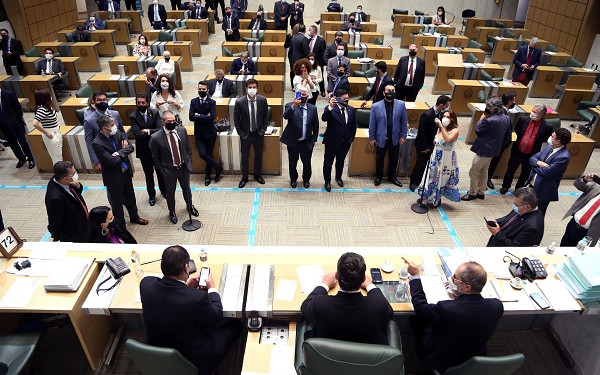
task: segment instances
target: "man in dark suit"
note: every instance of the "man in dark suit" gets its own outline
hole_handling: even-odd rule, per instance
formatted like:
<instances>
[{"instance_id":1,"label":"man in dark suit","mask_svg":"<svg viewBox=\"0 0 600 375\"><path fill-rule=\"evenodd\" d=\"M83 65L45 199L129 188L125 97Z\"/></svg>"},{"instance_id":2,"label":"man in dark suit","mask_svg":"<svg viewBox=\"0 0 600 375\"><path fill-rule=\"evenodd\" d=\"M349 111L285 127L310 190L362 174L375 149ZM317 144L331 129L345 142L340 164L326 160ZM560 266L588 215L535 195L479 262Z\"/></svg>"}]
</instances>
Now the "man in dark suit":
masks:
<instances>
[{"instance_id":1,"label":"man in dark suit","mask_svg":"<svg viewBox=\"0 0 600 375\"><path fill-rule=\"evenodd\" d=\"M371 278L366 273L366 265L362 256L348 251L340 257L337 264L337 272L324 275L321 284L314 289L301 305L301 311L303 315L314 328L314 330L307 332L307 336L363 343L388 345L386 330L388 323L393 318L393 310L381 291L373 284ZM328 295L329 291L335 287L339 282L339 291L334 295ZM367 291L366 296L362 295L361 288Z\"/></svg>"},{"instance_id":2,"label":"man in dark suit","mask_svg":"<svg viewBox=\"0 0 600 375\"><path fill-rule=\"evenodd\" d=\"M553 132L548 146L530 158L531 172L526 184L533 187L538 198L538 207L544 216L548 206L551 201L558 201L558 190L562 177L568 166L570 161L570 153L566 146L571 140L571 132L565 128L558 128Z\"/></svg>"},{"instance_id":3,"label":"man in dark suit","mask_svg":"<svg viewBox=\"0 0 600 375\"><path fill-rule=\"evenodd\" d=\"M303 19L304 11L304 4L299 1L300 0L295 0L291 6L290 11L290 28L292 28L297 24L304 24L304 17Z\"/></svg>"},{"instance_id":4,"label":"man in dark suit","mask_svg":"<svg viewBox=\"0 0 600 375\"><path fill-rule=\"evenodd\" d=\"M18 158L17 168L22 167L27 160L29 169L33 169L35 165L34 157L26 137L26 125L23 119L23 110L14 92L6 89L0 89L0 127L14 154Z\"/></svg>"},{"instance_id":5,"label":"man in dark suit","mask_svg":"<svg viewBox=\"0 0 600 375\"><path fill-rule=\"evenodd\" d=\"M232 13L230 6L225 9L225 15L223 19L222 25L222 29L225 33L225 41L238 41L241 39L239 31L240 24L239 19L237 15Z\"/></svg>"},{"instance_id":6,"label":"man in dark suit","mask_svg":"<svg viewBox=\"0 0 600 375\"><path fill-rule=\"evenodd\" d=\"M306 29L305 25L299 23L298 33L292 37L291 42L292 58L290 61L290 65L291 67L299 60L307 57L308 53L310 53L309 46L309 42L305 35Z\"/></svg>"},{"instance_id":7,"label":"man in dark suit","mask_svg":"<svg viewBox=\"0 0 600 375\"><path fill-rule=\"evenodd\" d=\"M78 174L71 162L67 161L59 161L54 166L54 174L48 183L45 196L45 203L48 219L48 229L54 241L69 242L87 242L88 234L88 209L82 194L83 186L78 179Z\"/></svg>"},{"instance_id":8,"label":"man in dark suit","mask_svg":"<svg viewBox=\"0 0 600 375\"><path fill-rule=\"evenodd\" d=\"M288 24L288 20L291 14L291 5L285 1L279 0L274 3L274 30L287 30Z\"/></svg>"},{"instance_id":9,"label":"man in dark suit","mask_svg":"<svg viewBox=\"0 0 600 375\"><path fill-rule=\"evenodd\" d=\"M305 87L300 86L301 98L286 104L285 111L283 115L284 119L288 120L288 126L286 126L281 136L280 141L287 146L289 160L290 184L291 188L296 188L298 175L297 168L298 159L301 159L303 167L302 180L303 178L303 186L308 189L310 186L310 180L312 173L311 164L312 152L316 141L318 137L319 127L319 121L316 107L307 102L308 96Z\"/></svg>"},{"instance_id":10,"label":"man in dark suit","mask_svg":"<svg viewBox=\"0 0 600 375\"><path fill-rule=\"evenodd\" d=\"M332 0L328 5L326 9L328 13L329 12L341 12L341 5L336 1L338 0Z\"/></svg>"},{"instance_id":11,"label":"man in dark suit","mask_svg":"<svg viewBox=\"0 0 600 375\"><path fill-rule=\"evenodd\" d=\"M230 3L234 16L235 14L238 18L239 19L244 18L244 16L248 6L248 0L231 0Z\"/></svg>"},{"instance_id":12,"label":"man in dark suit","mask_svg":"<svg viewBox=\"0 0 600 375\"><path fill-rule=\"evenodd\" d=\"M174 348L197 367L199 375L214 374L228 350L243 331L243 326L239 320L223 318L223 308L220 297L210 273L206 282L206 287L199 287L199 277L189 278L189 254L186 249L180 246L170 246L162 253L161 269L164 276L160 278L150 276L143 278L140 284L140 293L148 344L156 346Z\"/></svg>"},{"instance_id":13,"label":"man in dark suit","mask_svg":"<svg viewBox=\"0 0 600 375\"><path fill-rule=\"evenodd\" d=\"M335 92L335 96L331 96L329 100L329 105L326 107L322 116L322 121L327 122L327 126L324 134L323 141L325 148L323 170L326 191L331 192L331 172L333 163L335 158L335 180L340 187L344 186L342 177L345 158L355 137L357 127L355 117L355 111L354 107L348 105L348 101L349 95L347 90L339 89Z\"/></svg>"},{"instance_id":14,"label":"man in dark suit","mask_svg":"<svg viewBox=\"0 0 600 375\"><path fill-rule=\"evenodd\" d=\"M529 162L530 157L540 151L542 143L546 141L551 135L553 131L552 126L545 121L544 117L547 110L545 105L541 104L535 104L529 117L522 116L518 119L514 130L517 136L516 140L512 146L510 156L500 192L501 194L505 194L511 186L514 175L518 167L521 166L521 171L515 187L516 188L523 187L530 173L531 168Z\"/></svg>"},{"instance_id":15,"label":"man in dark suit","mask_svg":"<svg viewBox=\"0 0 600 375\"><path fill-rule=\"evenodd\" d=\"M502 302L495 298L483 298L481 292L487 281L487 274L483 267L475 262L464 263L459 266L449 280L449 286L454 296L453 300L440 301L434 305L428 303L420 277L420 268L415 264L406 260L410 277L409 283L413 307L416 315L411 324L415 336L417 352L421 366L443 372L448 368L462 363L474 356L486 356L486 344L493 333L504 311Z\"/></svg>"},{"instance_id":16,"label":"man in dark suit","mask_svg":"<svg viewBox=\"0 0 600 375\"><path fill-rule=\"evenodd\" d=\"M405 56L401 57L396 68L394 78L396 86L396 98L403 101L412 102L416 101L417 96L424 83L425 75L425 62L423 59L416 56L417 52L417 47L414 43L409 46L409 56Z\"/></svg>"},{"instance_id":17,"label":"man in dark suit","mask_svg":"<svg viewBox=\"0 0 600 375\"><path fill-rule=\"evenodd\" d=\"M214 122L216 115L216 102L208 96L208 83L201 80L198 84L198 97L192 99L190 105L189 116L189 120L194 123L194 134L199 155L206 163L205 176L205 186L209 186L211 182L211 170L215 169L215 182L219 182L223 169L219 163L213 159L213 152L216 141L217 134Z\"/></svg>"},{"instance_id":18,"label":"man in dark suit","mask_svg":"<svg viewBox=\"0 0 600 375\"><path fill-rule=\"evenodd\" d=\"M395 99L395 89L392 80L380 89L385 91L385 99L372 105L369 123L369 133L370 145L376 148L376 178L374 182L374 186L379 186L383 178L383 169L386 150L389 158L388 165L388 181L397 186L402 188L402 183L396 179L396 172L399 155L399 151L400 145L405 143L408 129L407 124L407 115L405 105L402 101Z\"/></svg>"},{"instance_id":19,"label":"man in dark suit","mask_svg":"<svg viewBox=\"0 0 600 375\"><path fill-rule=\"evenodd\" d=\"M527 86L530 81L533 77L534 72L540 63L542 53L541 49L537 47L538 39L537 37L533 37L530 41L528 46L523 46L519 47L513 58L514 69L513 72L513 82L519 82Z\"/></svg>"},{"instance_id":20,"label":"man in dark suit","mask_svg":"<svg viewBox=\"0 0 600 375\"><path fill-rule=\"evenodd\" d=\"M150 206L154 206L156 202L156 193L154 181L154 171L156 170L159 188L162 195L166 196L165 186L163 177L159 172L153 161L149 143L152 135L156 132L162 130L162 125L159 111L148 107L148 100L145 93L138 93L136 97L136 106L137 110L133 111L129 116L131 127L136 140L136 157L140 159L146 180L146 186L149 197L149 202Z\"/></svg>"},{"instance_id":21,"label":"man in dark suit","mask_svg":"<svg viewBox=\"0 0 600 375\"><path fill-rule=\"evenodd\" d=\"M263 19L263 12L259 10L256 14L256 18L253 18L250 23L247 29L252 30L266 30L267 26L266 20Z\"/></svg>"},{"instance_id":22,"label":"man in dark suit","mask_svg":"<svg viewBox=\"0 0 600 375\"><path fill-rule=\"evenodd\" d=\"M239 58L233 60L231 67L230 74L236 74L253 75L257 74L256 65L252 59L249 59L248 52L244 51Z\"/></svg>"},{"instance_id":23,"label":"man in dark suit","mask_svg":"<svg viewBox=\"0 0 600 375\"><path fill-rule=\"evenodd\" d=\"M435 106L426 111L420 116L417 136L414 143L417 157L416 162L411 173L410 182L410 190L414 192L419 184L420 184L427 165L429 161L433 150L435 138L438 128L435 119L441 120L444 112L450 105L451 100L447 95L442 95L437 98Z\"/></svg>"},{"instance_id":24,"label":"man in dark suit","mask_svg":"<svg viewBox=\"0 0 600 375\"><path fill-rule=\"evenodd\" d=\"M347 57L348 53L348 43L343 40L343 33L340 31L336 31L334 40L331 44L327 45L325 50L324 57L324 61L328 61L331 58L337 56L337 49L338 45L342 45L344 47L344 51L343 56Z\"/></svg>"},{"instance_id":25,"label":"man in dark suit","mask_svg":"<svg viewBox=\"0 0 600 375\"><path fill-rule=\"evenodd\" d=\"M119 12L121 10L120 7L120 3L117 1L111 0L107 0L109 1L105 1L101 2L102 6L102 7L98 9L101 11L115 12Z\"/></svg>"},{"instance_id":26,"label":"man in dark suit","mask_svg":"<svg viewBox=\"0 0 600 375\"><path fill-rule=\"evenodd\" d=\"M76 30L72 33L71 32L71 37L73 40L73 42L91 42L91 36L89 31L84 30L83 26L79 25L81 26L77 26Z\"/></svg>"},{"instance_id":27,"label":"man in dark suit","mask_svg":"<svg viewBox=\"0 0 600 375\"><path fill-rule=\"evenodd\" d=\"M365 106L367 101L373 98L373 103L383 100L385 96L384 89L390 82L393 86L393 80L387 73L387 63L384 61L378 61L375 65L377 77L371 89L365 98L361 107ZM395 89L394 92L395 95Z\"/></svg>"},{"instance_id":28,"label":"man in dark suit","mask_svg":"<svg viewBox=\"0 0 600 375\"><path fill-rule=\"evenodd\" d=\"M574 247L584 236L588 236L592 238L591 246L595 246L600 236L600 217L598 209L600 206L600 185L593 180L598 177L594 172L575 179L574 186L582 193L564 215L563 220L569 216L572 218L567 225L565 232L561 240L560 246Z\"/></svg>"},{"instance_id":29,"label":"man in dark suit","mask_svg":"<svg viewBox=\"0 0 600 375\"><path fill-rule=\"evenodd\" d=\"M268 122L268 105L265 97L257 94L258 86L258 82L254 79L248 79L246 82L247 95L240 98L235 102L234 111L234 126L241 140L241 150L242 178L239 184L239 188L243 188L248 181L248 175L250 147L252 146L254 150L254 180L261 184L266 183L261 175L264 140L264 136Z\"/></svg>"},{"instance_id":30,"label":"man in dark suit","mask_svg":"<svg viewBox=\"0 0 600 375\"><path fill-rule=\"evenodd\" d=\"M354 16L358 22L359 24L367 21L367 17L366 13L363 12L362 5L358 5L356 11L351 13L350 12L350 16Z\"/></svg>"},{"instance_id":31,"label":"man in dark suit","mask_svg":"<svg viewBox=\"0 0 600 375\"><path fill-rule=\"evenodd\" d=\"M316 25L311 25L309 28L309 38L308 43L309 49L309 53L313 52L316 56L317 62L321 70L322 76L327 63L324 57L325 51L327 47L325 40L318 34L318 30ZM323 78L319 84L320 88L321 96L325 97L325 81Z\"/></svg>"},{"instance_id":32,"label":"man in dark suit","mask_svg":"<svg viewBox=\"0 0 600 375\"><path fill-rule=\"evenodd\" d=\"M201 1L197 1L196 3L190 2L189 6L190 14L190 18L193 19L205 19L209 18L209 14L206 8L201 6Z\"/></svg>"},{"instance_id":33,"label":"man in dark suit","mask_svg":"<svg viewBox=\"0 0 600 375\"><path fill-rule=\"evenodd\" d=\"M213 98L232 98L236 97L236 91L234 85L232 81L224 77L224 71L221 69L216 69L215 72L215 78L208 81L209 95Z\"/></svg>"},{"instance_id":34,"label":"man in dark suit","mask_svg":"<svg viewBox=\"0 0 600 375\"><path fill-rule=\"evenodd\" d=\"M342 27L342 31L347 31L350 33L362 32L362 28L359 22L356 21L356 17L354 15L350 15L347 21L345 21Z\"/></svg>"},{"instance_id":35,"label":"man in dark suit","mask_svg":"<svg viewBox=\"0 0 600 375\"><path fill-rule=\"evenodd\" d=\"M54 53L52 48L45 48L45 56L46 60L41 60L38 64L36 69L36 73L39 74L57 75L58 79L54 80L52 84L54 86L61 84L62 77L66 72L63 62L59 59L54 59Z\"/></svg>"},{"instance_id":36,"label":"man in dark suit","mask_svg":"<svg viewBox=\"0 0 600 375\"><path fill-rule=\"evenodd\" d=\"M7 29L0 29L0 35L2 38L0 45L2 51L3 61L4 66L6 71L8 75L12 76L13 74L11 67L16 65L19 75L24 75L24 68L20 56L24 54L24 50L21 41L10 37L9 33Z\"/></svg>"},{"instance_id":37,"label":"man in dark suit","mask_svg":"<svg viewBox=\"0 0 600 375\"><path fill-rule=\"evenodd\" d=\"M338 88L342 88L339 86L344 78L345 78L347 82L347 78L350 74L349 70L350 64L350 59L342 54L343 49L343 45L337 45L337 55L329 59L327 63L327 73L328 85L327 89L328 93L336 92L334 91ZM341 69L342 65L345 68Z\"/></svg>"},{"instance_id":38,"label":"man in dark suit","mask_svg":"<svg viewBox=\"0 0 600 375\"><path fill-rule=\"evenodd\" d=\"M537 207L538 200L534 189L529 187L523 187L515 190L513 200L513 209L509 214L496 220L492 220L496 225L493 226L486 224L488 230L492 234L488 242L487 247L527 247L538 246L542 239L544 232L544 215Z\"/></svg>"},{"instance_id":39,"label":"man in dark suit","mask_svg":"<svg viewBox=\"0 0 600 375\"><path fill-rule=\"evenodd\" d=\"M490 163L488 170L488 178L487 187L492 190L496 188L492 181L493 176L499 162L499 161L508 145L504 145L499 156L493 157ZM502 100L504 113L510 116L510 110L515 107L516 103L516 94L513 92L508 92L501 95ZM511 125L512 128L512 122Z\"/></svg>"},{"instance_id":40,"label":"man in dark suit","mask_svg":"<svg viewBox=\"0 0 600 375\"><path fill-rule=\"evenodd\" d=\"M167 26L166 20L167 18L167 14L164 5L159 4L159 0L153 0L151 4L148 7L147 15L151 25L153 29L158 30Z\"/></svg>"},{"instance_id":41,"label":"man in dark suit","mask_svg":"<svg viewBox=\"0 0 600 375\"><path fill-rule=\"evenodd\" d=\"M150 67L146 69L145 74L146 78L146 82L147 98L151 98L152 94L158 90L159 81L158 77L158 73L155 67Z\"/></svg>"},{"instance_id":42,"label":"man in dark suit","mask_svg":"<svg viewBox=\"0 0 600 375\"><path fill-rule=\"evenodd\" d=\"M186 205L186 210L190 212L193 216L198 217L199 213L192 203L192 196L190 186L190 173L192 170L192 151L185 128L181 126L176 126L175 116L172 112L167 110L163 113L162 122L164 127L163 131L155 132L151 137L150 146L154 164L157 168L158 172L162 174L165 182L166 197L169 214L169 219L175 225L178 221L175 211L175 195L177 180L179 182Z\"/></svg>"},{"instance_id":43,"label":"man in dark suit","mask_svg":"<svg viewBox=\"0 0 600 375\"><path fill-rule=\"evenodd\" d=\"M104 185L106 186L112 210L115 218L114 223L122 229L126 229L123 206L124 204L128 211L131 222L142 225L147 225L149 220L143 219L139 216L132 180L133 172L129 157L134 149L127 139L126 135L118 130L114 120L111 116L104 114L97 118L97 124L99 131L92 144L94 150L102 167L102 176Z\"/></svg>"}]
</instances>

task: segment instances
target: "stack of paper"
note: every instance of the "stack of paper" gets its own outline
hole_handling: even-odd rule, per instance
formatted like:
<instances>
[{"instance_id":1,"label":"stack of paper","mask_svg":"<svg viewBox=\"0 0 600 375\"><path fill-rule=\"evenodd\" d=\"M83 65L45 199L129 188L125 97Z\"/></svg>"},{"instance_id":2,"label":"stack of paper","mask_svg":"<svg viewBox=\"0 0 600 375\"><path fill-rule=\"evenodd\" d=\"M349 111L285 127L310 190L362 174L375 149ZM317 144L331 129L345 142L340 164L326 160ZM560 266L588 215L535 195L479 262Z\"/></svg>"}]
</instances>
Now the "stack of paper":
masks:
<instances>
[{"instance_id":1,"label":"stack of paper","mask_svg":"<svg viewBox=\"0 0 600 375\"><path fill-rule=\"evenodd\" d=\"M470 261L469 255L464 248L442 248L437 251L442 263L442 268L447 278L451 276L461 264Z\"/></svg>"},{"instance_id":2,"label":"stack of paper","mask_svg":"<svg viewBox=\"0 0 600 375\"><path fill-rule=\"evenodd\" d=\"M574 297L580 299L582 303L586 303L596 301L600 301L600 252L576 255L571 257L563 264L557 267L557 273Z\"/></svg>"},{"instance_id":3,"label":"stack of paper","mask_svg":"<svg viewBox=\"0 0 600 375\"><path fill-rule=\"evenodd\" d=\"M94 260L93 258L66 258L61 261L56 263L56 268L48 278L44 287L47 292L72 292L77 291L80 285Z\"/></svg>"},{"instance_id":4,"label":"stack of paper","mask_svg":"<svg viewBox=\"0 0 600 375\"><path fill-rule=\"evenodd\" d=\"M297 267L297 272L301 287L302 292L306 294L310 294L316 286L321 284L324 273L321 264L316 264L314 265L302 265Z\"/></svg>"}]
</instances>

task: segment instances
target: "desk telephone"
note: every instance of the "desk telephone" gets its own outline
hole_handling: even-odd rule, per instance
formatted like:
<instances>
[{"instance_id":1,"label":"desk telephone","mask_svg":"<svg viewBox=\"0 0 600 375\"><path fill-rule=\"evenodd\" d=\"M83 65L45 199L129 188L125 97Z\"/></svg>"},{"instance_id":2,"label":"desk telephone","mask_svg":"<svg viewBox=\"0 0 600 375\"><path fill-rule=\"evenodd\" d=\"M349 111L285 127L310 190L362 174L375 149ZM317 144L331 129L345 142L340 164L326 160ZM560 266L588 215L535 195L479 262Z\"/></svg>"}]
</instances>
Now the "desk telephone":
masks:
<instances>
[{"instance_id":1,"label":"desk telephone","mask_svg":"<svg viewBox=\"0 0 600 375\"><path fill-rule=\"evenodd\" d=\"M123 258L119 257L114 259L110 258L106 259L106 266L108 267L109 271L113 277L113 278L118 279L124 276L130 272L130 270L127 265L122 259Z\"/></svg>"},{"instance_id":2,"label":"desk telephone","mask_svg":"<svg viewBox=\"0 0 600 375\"><path fill-rule=\"evenodd\" d=\"M548 275L541 261L536 259L531 259L524 257L522 260L510 252L506 251L509 255L520 260L522 263L514 262L511 257L507 256L504 258L509 258L510 262L509 269L510 273L515 277L523 278L531 280L536 279L545 279Z\"/></svg>"}]
</instances>

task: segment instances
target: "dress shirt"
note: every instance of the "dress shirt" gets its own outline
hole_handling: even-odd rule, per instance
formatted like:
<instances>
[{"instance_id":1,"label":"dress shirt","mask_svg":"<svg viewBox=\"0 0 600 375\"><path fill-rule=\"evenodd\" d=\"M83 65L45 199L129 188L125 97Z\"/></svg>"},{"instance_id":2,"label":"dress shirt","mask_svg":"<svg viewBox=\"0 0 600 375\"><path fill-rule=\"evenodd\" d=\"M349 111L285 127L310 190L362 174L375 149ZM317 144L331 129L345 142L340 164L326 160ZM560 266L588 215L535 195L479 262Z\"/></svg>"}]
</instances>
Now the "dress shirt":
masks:
<instances>
[{"instance_id":1,"label":"dress shirt","mask_svg":"<svg viewBox=\"0 0 600 375\"><path fill-rule=\"evenodd\" d=\"M302 132L301 137L297 140L302 141L306 140L306 135L307 115L307 109L306 104L302 105L299 105L299 107L302 111L302 119L303 117L302 124Z\"/></svg>"},{"instance_id":2,"label":"dress shirt","mask_svg":"<svg viewBox=\"0 0 600 375\"><path fill-rule=\"evenodd\" d=\"M212 96L214 98L222 98L222 95L223 81L219 82L217 79L215 86L215 90Z\"/></svg>"},{"instance_id":3,"label":"dress shirt","mask_svg":"<svg viewBox=\"0 0 600 375\"><path fill-rule=\"evenodd\" d=\"M113 1L111 0L112 1L108 1L108 10L109 12L113 12L115 11Z\"/></svg>"},{"instance_id":4,"label":"dress shirt","mask_svg":"<svg viewBox=\"0 0 600 375\"><path fill-rule=\"evenodd\" d=\"M519 151L525 154L531 154L533 150L532 150L534 142L541 125L542 121L541 119L537 121L530 120L523 136L520 142L518 147Z\"/></svg>"},{"instance_id":5,"label":"dress shirt","mask_svg":"<svg viewBox=\"0 0 600 375\"><path fill-rule=\"evenodd\" d=\"M173 166L178 167L176 166L180 166L175 163L172 146L171 147L170 134L171 132L174 133L174 137L179 153L180 159L183 165L184 161L181 152L181 148L179 144L179 137L175 129L172 131L168 130L165 126L163 129L166 134L167 138L167 144L169 145L169 149L170 149L173 162Z\"/></svg>"},{"instance_id":6,"label":"dress shirt","mask_svg":"<svg viewBox=\"0 0 600 375\"><path fill-rule=\"evenodd\" d=\"M553 148L551 152L543 161L544 162L554 154L564 147L565 146L561 146L557 148ZM536 172L533 177L530 183L532 186L535 184L535 180L536 180L538 174Z\"/></svg>"},{"instance_id":7,"label":"dress shirt","mask_svg":"<svg viewBox=\"0 0 600 375\"><path fill-rule=\"evenodd\" d=\"M70 185L66 185L66 186L62 184L55 179L52 179L60 186L72 196L73 196L73 193L69 187L70 187Z\"/></svg>"},{"instance_id":8,"label":"dress shirt","mask_svg":"<svg viewBox=\"0 0 600 375\"><path fill-rule=\"evenodd\" d=\"M409 57L407 69L407 76L405 81L404 86L408 86L411 87L412 85L410 84L411 74L410 70L411 62L411 60L413 64L412 67L412 72L413 84L414 82L415 74L417 62L417 60L416 56L414 57Z\"/></svg>"},{"instance_id":9,"label":"dress shirt","mask_svg":"<svg viewBox=\"0 0 600 375\"><path fill-rule=\"evenodd\" d=\"M588 203L574 214L574 219L579 225L581 219L586 212L599 200L600 200L600 195L599 195L591 199ZM598 207L593 214L587 221L584 225L581 225L583 228L588 229L593 219L598 213L600 211L600 207Z\"/></svg>"},{"instance_id":10,"label":"dress shirt","mask_svg":"<svg viewBox=\"0 0 600 375\"><path fill-rule=\"evenodd\" d=\"M155 4L154 7L154 21L158 22L161 21L159 14L159 9L158 4Z\"/></svg>"}]
</instances>

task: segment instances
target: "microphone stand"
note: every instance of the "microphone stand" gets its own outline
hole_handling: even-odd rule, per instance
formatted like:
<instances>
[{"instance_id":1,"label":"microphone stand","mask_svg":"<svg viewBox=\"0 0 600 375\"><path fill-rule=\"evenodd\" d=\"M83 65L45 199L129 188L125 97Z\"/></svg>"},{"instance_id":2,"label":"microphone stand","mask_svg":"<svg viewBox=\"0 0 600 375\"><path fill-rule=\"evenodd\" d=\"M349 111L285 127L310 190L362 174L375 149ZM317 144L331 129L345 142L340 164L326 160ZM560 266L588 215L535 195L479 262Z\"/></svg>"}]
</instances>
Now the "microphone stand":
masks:
<instances>
[{"instance_id":1,"label":"microphone stand","mask_svg":"<svg viewBox=\"0 0 600 375\"><path fill-rule=\"evenodd\" d=\"M421 214L427 213L429 209L428 205L423 202L425 187L426 189L426 184L425 182L421 191L420 198L419 202L413 203L411 206L412 211L416 213ZM427 165L425 173L425 180L427 183L430 164L430 158L427 162Z\"/></svg>"},{"instance_id":2,"label":"microphone stand","mask_svg":"<svg viewBox=\"0 0 600 375\"><path fill-rule=\"evenodd\" d=\"M188 210L189 219L182 224L182 228L186 231L191 232L195 231L203 227L203 223L200 221L192 218L191 209L192 203L191 191L188 186L188 191L185 192L186 195L188 195L188 201L186 204L187 212ZM181 144L181 140L178 133L175 132L179 141L179 144Z\"/></svg>"}]
</instances>

